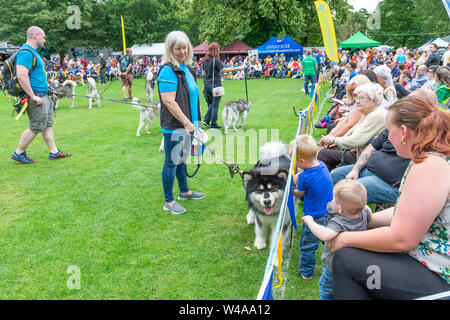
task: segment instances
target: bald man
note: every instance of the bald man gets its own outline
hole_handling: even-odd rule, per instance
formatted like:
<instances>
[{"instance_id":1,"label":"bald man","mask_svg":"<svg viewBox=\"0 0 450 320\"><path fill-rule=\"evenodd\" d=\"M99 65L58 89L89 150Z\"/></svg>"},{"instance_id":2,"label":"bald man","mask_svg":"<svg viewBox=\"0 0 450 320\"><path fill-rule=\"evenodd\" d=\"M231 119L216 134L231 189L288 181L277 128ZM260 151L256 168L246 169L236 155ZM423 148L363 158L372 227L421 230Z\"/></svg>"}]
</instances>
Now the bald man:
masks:
<instances>
[{"instance_id":1,"label":"bald man","mask_svg":"<svg viewBox=\"0 0 450 320\"><path fill-rule=\"evenodd\" d=\"M17 149L13 152L11 159L24 164L29 164L36 163L36 160L31 159L26 155L26 150L38 133L42 133L42 136L48 147L49 151L48 160L70 157L72 154L62 152L56 147L53 129L53 105L48 93L49 89L43 60L36 50L44 46L46 39L45 32L40 28L36 26L32 26L27 31L27 42L21 47L29 50L20 50L17 55L16 62L16 72L19 83L29 98L27 113L29 120L28 128L22 134Z\"/></svg>"}]
</instances>

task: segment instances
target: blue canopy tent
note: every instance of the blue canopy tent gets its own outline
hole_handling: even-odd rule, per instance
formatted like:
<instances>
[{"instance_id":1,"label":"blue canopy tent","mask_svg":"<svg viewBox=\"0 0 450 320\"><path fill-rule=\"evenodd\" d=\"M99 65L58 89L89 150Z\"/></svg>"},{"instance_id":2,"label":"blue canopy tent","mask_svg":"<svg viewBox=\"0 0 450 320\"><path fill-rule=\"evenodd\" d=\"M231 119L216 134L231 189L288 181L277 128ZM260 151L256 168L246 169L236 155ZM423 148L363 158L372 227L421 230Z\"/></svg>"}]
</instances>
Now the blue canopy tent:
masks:
<instances>
[{"instance_id":1,"label":"blue canopy tent","mask_svg":"<svg viewBox=\"0 0 450 320\"><path fill-rule=\"evenodd\" d=\"M298 57L299 54L303 54L303 47L298 44L288 36L284 36L281 40L276 37L271 37L267 42L253 50L258 50L258 54L260 58L264 59L268 55L272 56L276 53L280 54L283 53L287 57Z\"/></svg>"}]
</instances>

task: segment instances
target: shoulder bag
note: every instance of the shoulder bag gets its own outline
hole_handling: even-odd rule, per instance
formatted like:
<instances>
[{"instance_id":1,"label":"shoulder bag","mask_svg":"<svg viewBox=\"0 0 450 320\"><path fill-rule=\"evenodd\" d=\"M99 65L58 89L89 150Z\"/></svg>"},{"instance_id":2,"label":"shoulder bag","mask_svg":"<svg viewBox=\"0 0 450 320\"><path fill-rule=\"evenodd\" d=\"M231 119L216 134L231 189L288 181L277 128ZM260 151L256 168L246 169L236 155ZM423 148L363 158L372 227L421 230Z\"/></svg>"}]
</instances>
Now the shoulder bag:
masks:
<instances>
[{"instance_id":1,"label":"shoulder bag","mask_svg":"<svg viewBox=\"0 0 450 320\"><path fill-rule=\"evenodd\" d=\"M212 86L212 95L215 97L223 96L225 93L224 87L222 86L214 87L214 79L215 63L215 59L213 56L213 69Z\"/></svg>"}]
</instances>

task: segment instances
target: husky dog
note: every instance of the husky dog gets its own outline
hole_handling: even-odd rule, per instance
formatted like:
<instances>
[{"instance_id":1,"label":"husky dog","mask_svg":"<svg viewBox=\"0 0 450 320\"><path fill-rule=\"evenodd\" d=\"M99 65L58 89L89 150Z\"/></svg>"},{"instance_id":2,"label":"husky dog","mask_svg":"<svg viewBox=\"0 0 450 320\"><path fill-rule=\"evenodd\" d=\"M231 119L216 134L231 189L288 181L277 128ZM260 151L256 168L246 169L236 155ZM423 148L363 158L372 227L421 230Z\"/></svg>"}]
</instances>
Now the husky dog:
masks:
<instances>
[{"instance_id":1,"label":"husky dog","mask_svg":"<svg viewBox=\"0 0 450 320\"><path fill-rule=\"evenodd\" d=\"M260 148L260 158L256 165L251 170L243 172L242 176L244 187L246 191L246 198L249 207L249 211L246 217L248 224L255 224L255 229L256 237L253 245L260 250L266 248L266 240L269 227L271 228L271 238L273 238L279 215L290 165L290 159L288 155L286 146L279 142L269 142ZM283 234L285 236L290 219L288 213L283 228Z\"/></svg>"},{"instance_id":2,"label":"husky dog","mask_svg":"<svg viewBox=\"0 0 450 320\"><path fill-rule=\"evenodd\" d=\"M74 108L74 102L75 88L77 84L74 81L70 80L65 80L62 85L61 85L54 89L55 97L56 95L55 104L55 110L58 106L59 102L60 99L67 98L70 102L70 108Z\"/></svg>"},{"instance_id":3,"label":"husky dog","mask_svg":"<svg viewBox=\"0 0 450 320\"><path fill-rule=\"evenodd\" d=\"M155 84L155 78L152 72L153 71L148 71L147 75L146 76L145 89L147 100L148 101L153 101L153 96Z\"/></svg>"},{"instance_id":4,"label":"husky dog","mask_svg":"<svg viewBox=\"0 0 450 320\"><path fill-rule=\"evenodd\" d=\"M228 130L232 125L235 131L237 131L236 124L239 127L244 127L247 115L252 103L242 99L237 101L230 101L225 104L223 111L222 116L224 123L224 128L225 134L228 134ZM241 126L239 126L239 119L243 120Z\"/></svg>"},{"instance_id":5,"label":"husky dog","mask_svg":"<svg viewBox=\"0 0 450 320\"><path fill-rule=\"evenodd\" d=\"M151 105L145 106L138 105L139 101L138 97L134 97L132 101L133 105L135 109L140 111L140 116L139 125L137 131L136 136L140 136L140 132L142 128L145 124L146 125L145 130L148 135L149 133L148 128L154 120L155 118L160 116L160 104L159 102L150 104Z\"/></svg>"},{"instance_id":6,"label":"husky dog","mask_svg":"<svg viewBox=\"0 0 450 320\"><path fill-rule=\"evenodd\" d=\"M100 96L97 88L96 85L95 79L91 77L89 77L88 76L87 81L89 84L88 88L87 89L87 95L89 98L89 109L93 108L92 107L92 105L93 99L97 99L97 106L100 107Z\"/></svg>"}]
</instances>

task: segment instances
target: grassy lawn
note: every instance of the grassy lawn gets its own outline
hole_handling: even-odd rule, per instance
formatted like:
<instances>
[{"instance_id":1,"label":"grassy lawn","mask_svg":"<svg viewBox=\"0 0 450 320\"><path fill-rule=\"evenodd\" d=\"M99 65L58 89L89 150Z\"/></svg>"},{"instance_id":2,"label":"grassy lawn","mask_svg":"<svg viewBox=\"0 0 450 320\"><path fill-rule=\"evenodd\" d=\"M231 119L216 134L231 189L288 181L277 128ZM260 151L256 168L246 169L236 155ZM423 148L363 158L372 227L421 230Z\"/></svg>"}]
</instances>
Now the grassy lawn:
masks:
<instances>
[{"instance_id":1,"label":"grassy lawn","mask_svg":"<svg viewBox=\"0 0 450 320\"><path fill-rule=\"evenodd\" d=\"M39 161L34 165L21 165L9 159L27 125L27 115L17 121L11 117L12 105L0 95L0 133L2 137L0 147L0 281L0 299L255 299L262 281L269 250L258 251L253 247L254 227L246 224L247 204L239 175L231 180L226 166L205 161L196 177L188 180L191 190L205 192L206 199L183 203L188 212L178 217L162 210L164 199L161 178L164 155L158 152L161 139L159 119L151 126L149 136L142 130L141 137L135 137L140 114L131 105L102 101L102 107L89 110L87 98L75 98L75 108L71 109L67 100L62 100L56 114L54 131L58 148L73 154L72 158L49 161L47 148L40 134L27 150L28 156ZM276 135L286 144L293 139L299 122L292 112L292 106L306 108L310 99L301 91L303 80L294 79L248 80L248 93L252 106L244 130L223 138L223 142L243 152L233 138L252 128L256 133L267 132L267 140ZM297 273L299 230L295 234L284 299L318 299L318 279L320 275L320 252L317 253L317 270L312 281L303 281ZM227 101L245 98L244 81L224 81L226 93L220 104L219 125L223 106ZM69 266L76 266L81 272L80 289L68 289L67 282L70 276L66 271ZM102 96L108 98L121 98L120 82L116 81ZM248 161L254 153L246 140L247 160L239 164L240 169L249 169L255 164ZM144 79L136 80L133 95L144 99ZM238 155L227 148L223 157L236 159ZM209 130L213 143L219 141L218 132ZM86 95L86 86L76 88L78 94ZM201 94L202 114L206 113L206 104ZM179 193L175 182L174 195ZM330 107L326 101L323 112ZM200 79L199 84L202 93L203 85Z\"/></svg>"}]
</instances>

